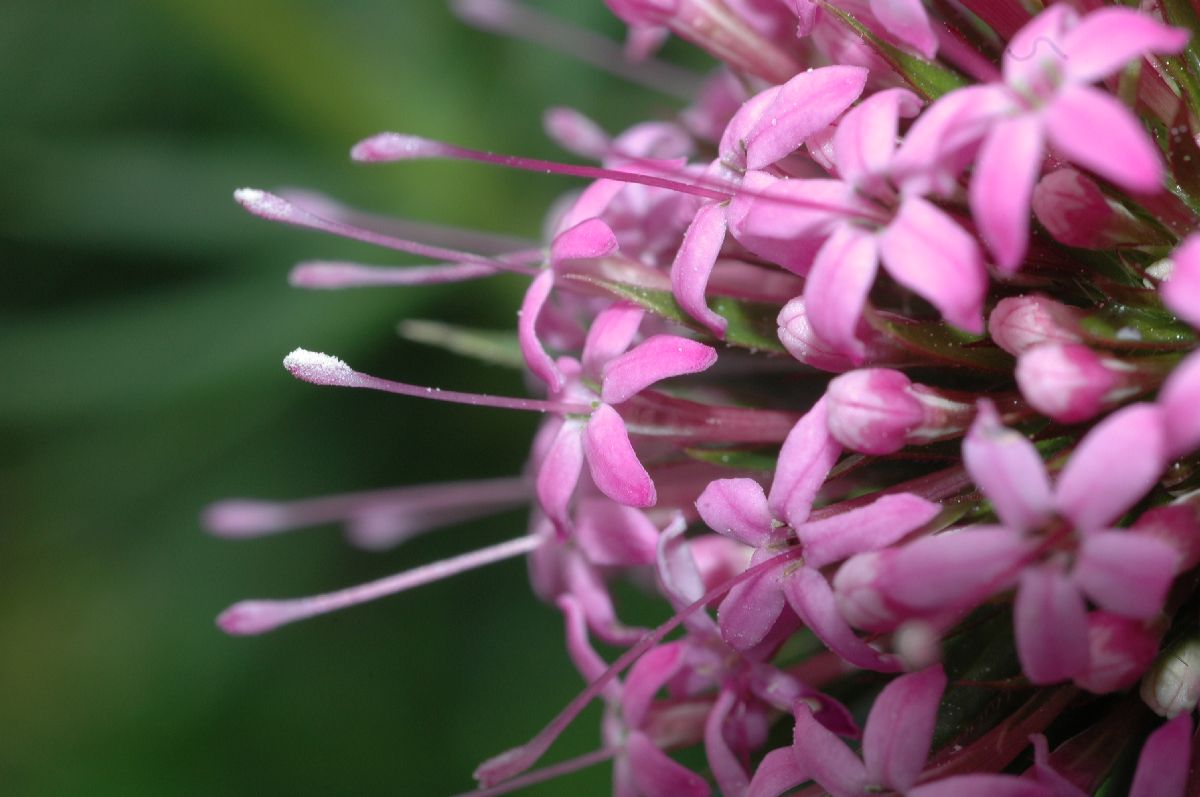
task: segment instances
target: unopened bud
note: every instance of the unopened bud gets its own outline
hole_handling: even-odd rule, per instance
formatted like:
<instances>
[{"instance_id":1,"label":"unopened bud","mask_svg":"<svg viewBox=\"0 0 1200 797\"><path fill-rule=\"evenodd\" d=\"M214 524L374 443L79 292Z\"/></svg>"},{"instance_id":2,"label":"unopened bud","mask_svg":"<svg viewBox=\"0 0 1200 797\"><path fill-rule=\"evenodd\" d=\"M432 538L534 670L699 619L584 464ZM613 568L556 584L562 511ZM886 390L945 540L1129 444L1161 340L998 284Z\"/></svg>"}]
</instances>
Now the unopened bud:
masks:
<instances>
[{"instance_id":1,"label":"unopened bud","mask_svg":"<svg viewBox=\"0 0 1200 797\"><path fill-rule=\"evenodd\" d=\"M827 390L829 431L843 445L862 454L881 455L893 453L910 444L923 444L955 435L966 428L974 414L974 405L953 400L929 387L912 383L902 372L888 369L860 369L842 375L831 381Z\"/></svg>"},{"instance_id":2,"label":"unopened bud","mask_svg":"<svg viewBox=\"0 0 1200 797\"><path fill-rule=\"evenodd\" d=\"M1074 681L1077 685L1093 693L1104 694L1123 690L1133 685L1154 659L1158 649L1159 637L1147 628L1143 622L1100 610L1088 614L1087 625L1089 655L1087 669L1075 676Z\"/></svg>"},{"instance_id":3,"label":"unopened bud","mask_svg":"<svg viewBox=\"0 0 1200 797\"><path fill-rule=\"evenodd\" d=\"M1156 714L1169 718L1192 710L1200 699L1200 633L1193 633L1170 647L1159 656L1143 679L1140 693L1143 700Z\"/></svg>"},{"instance_id":4,"label":"unopened bud","mask_svg":"<svg viewBox=\"0 0 1200 797\"><path fill-rule=\"evenodd\" d=\"M1006 298L997 303L988 320L988 333L996 345L1015 356L1044 343L1079 343L1083 340L1078 324L1079 312L1075 309L1044 296L1034 294Z\"/></svg>"},{"instance_id":5,"label":"unopened bud","mask_svg":"<svg viewBox=\"0 0 1200 797\"><path fill-rule=\"evenodd\" d=\"M1056 240L1070 246L1091 249L1105 249L1120 245L1155 243L1160 237L1121 206L1107 199L1094 181L1074 169L1065 168L1054 171L1041 180L1034 189L1032 207L1039 221Z\"/></svg>"},{"instance_id":6,"label":"unopened bud","mask_svg":"<svg viewBox=\"0 0 1200 797\"><path fill-rule=\"evenodd\" d=\"M1176 574L1192 569L1200 563L1200 515L1195 504L1185 501L1180 503L1153 508L1142 514L1130 528L1130 533L1143 534L1157 538L1171 545L1180 554L1175 569Z\"/></svg>"},{"instance_id":7,"label":"unopened bud","mask_svg":"<svg viewBox=\"0 0 1200 797\"><path fill-rule=\"evenodd\" d=\"M832 582L838 611L850 626L867 631L876 632L888 631L896 627L900 616L877 586L880 575L893 551L881 551L861 554L851 557L839 568Z\"/></svg>"},{"instance_id":8,"label":"unopened bud","mask_svg":"<svg viewBox=\"0 0 1200 797\"><path fill-rule=\"evenodd\" d=\"M1108 406L1124 397L1122 370L1128 370L1121 361L1104 357L1084 345L1048 343L1026 351L1019 358L1015 372L1016 379L1022 395L1038 412L1062 423L1077 423L1093 418Z\"/></svg>"}]
</instances>

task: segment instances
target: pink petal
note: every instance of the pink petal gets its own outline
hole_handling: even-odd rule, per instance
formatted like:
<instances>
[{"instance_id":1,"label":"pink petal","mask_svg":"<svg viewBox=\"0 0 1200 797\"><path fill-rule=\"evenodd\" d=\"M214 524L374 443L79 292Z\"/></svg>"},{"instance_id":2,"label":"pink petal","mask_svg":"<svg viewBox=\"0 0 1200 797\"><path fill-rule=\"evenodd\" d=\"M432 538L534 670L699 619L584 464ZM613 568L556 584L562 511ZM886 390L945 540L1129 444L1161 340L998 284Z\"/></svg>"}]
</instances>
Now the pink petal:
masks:
<instances>
[{"instance_id":1,"label":"pink petal","mask_svg":"<svg viewBox=\"0 0 1200 797\"><path fill-rule=\"evenodd\" d=\"M526 291L518 317L518 337L522 353L530 370L546 383L552 393L559 393L564 387L564 378L552 358L546 351L537 336L536 327L539 315L550 294L554 281L554 272L546 269L533 280Z\"/></svg>"},{"instance_id":2,"label":"pink petal","mask_svg":"<svg viewBox=\"0 0 1200 797\"><path fill-rule=\"evenodd\" d=\"M887 685L875 700L864 730L863 751L868 777L872 783L886 786L904 792L912 786L923 769L930 750L939 704L948 679L939 664L917 672L899 677Z\"/></svg>"},{"instance_id":3,"label":"pink petal","mask_svg":"<svg viewBox=\"0 0 1200 797\"><path fill-rule=\"evenodd\" d=\"M709 713L704 726L704 743L706 759L716 781L722 797L744 797L749 784L749 778L742 766L737 755L731 748L725 737L725 722L737 701L737 693L727 687L721 690L715 703Z\"/></svg>"},{"instance_id":4,"label":"pink petal","mask_svg":"<svg viewBox=\"0 0 1200 797\"><path fill-rule=\"evenodd\" d=\"M776 567L733 586L718 608L718 621L723 639L732 647L740 651L749 650L766 638L785 608L785 602L782 579L782 567Z\"/></svg>"},{"instance_id":5,"label":"pink petal","mask_svg":"<svg viewBox=\"0 0 1200 797\"><path fill-rule=\"evenodd\" d=\"M710 203L703 206L696 214L686 232L671 268L672 292L680 306L688 315L702 323L719 338L724 338L727 321L707 306L705 293L712 270L724 242L726 231L726 221L725 208L715 203Z\"/></svg>"},{"instance_id":6,"label":"pink petal","mask_svg":"<svg viewBox=\"0 0 1200 797\"><path fill-rule=\"evenodd\" d=\"M1085 85L1063 88L1045 111L1047 134L1053 148L1074 164L1082 166L1124 188L1135 193L1152 193L1161 190L1163 179L1163 163L1153 140L1136 116L1118 100L1106 92Z\"/></svg>"},{"instance_id":7,"label":"pink petal","mask_svg":"<svg viewBox=\"0 0 1200 797\"><path fill-rule=\"evenodd\" d=\"M1034 115L1024 114L997 122L991 129L981 149L970 186L970 205L982 239L995 256L998 265L1005 274L1012 274L1018 270L1024 257L1028 243L1031 194L1043 159L1043 133L1041 120Z\"/></svg>"},{"instance_id":8,"label":"pink petal","mask_svg":"<svg viewBox=\"0 0 1200 797\"><path fill-rule=\"evenodd\" d=\"M926 612L964 608L1008 586L1016 576L1016 569L1031 547L1023 539L1023 535L1015 530L996 527L977 527L972 529L922 538L901 548L891 557L879 578L879 587L887 597L915 610Z\"/></svg>"},{"instance_id":9,"label":"pink petal","mask_svg":"<svg viewBox=\"0 0 1200 797\"><path fill-rule=\"evenodd\" d=\"M914 116L922 104L916 95L906 89L886 89L872 95L846 114L837 126L833 139L833 144L838 174L843 179L853 183L871 176L882 175L890 163L896 148L899 118ZM885 0L889 5L894 0Z\"/></svg>"},{"instance_id":10,"label":"pink petal","mask_svg":"<svg viewBox=\"0 0 1200 797\"><path fill-rule=\"evenodd\" d=\"M972 774L956 776L917 786L907 791L906 797L963 797L968 794L972 797L1056 797L1048 787L1029 779L1013 775Z\"/></svg>"},{"instance_id":11,"label":"pink petal","mask_svg":"<svg viewBox=\"0 0 1200 797\"><path fill-rule=\"evenodd\" d=\"M925 109L910 128L891 163L891 173L906 194L934 193L945 196L956 191L958 175L974 160L975 150L1000 115L1017 110L1008 89L993 85L967 87L950 92Z\"/></svg>"},{"instance_id":12,"label":"pink petal","mask_svg":"<svg viewBox=\"0 0 1200 797\"><path fill-rule=\"evenodd\" d=\"M623 191L628 184L612 180L601 179L591 183L579 196L559 221L556 230L560 232L571 228L588 219L596 217L603 213L619 193Z\"/></svg>"},{"instance_id":13,"label":"pink petal","mask_svg":"<svg viewBox=\"0 0 1200 797\"><path fill-rule=\"evenodd\" d=\"M577 552L571 551L562 561L567 591L580 605L593 633L608 644L623 646L632 645L645 633L644 629L626 627L617 619L611 597L603 579L594 566L589 563Z\"/></svg>"},{"instance_id":14,"label":"pink petal","mask_svg":"<svg viewBox=\"0 0 1200 797\"><path fill-rule=\"evenodd\" d=\"M768 504L773 516L785 519L794 527L804 522L811 512L812 502L841 453L841 446L829 435L825 399L821 398L797 423L790 432L781 449L773 482L768 495Z\"/></svg>"},{"instance_id":15,"label":"pink petal","mask_svg":"<svg viewBox=\"0 0 1200 797\"><path fill-rule=\"evenodd\" d=\"M865 346L855 335L869 293L875 279L878 261L877 237L861 228L847 223L840 225L819 250L805 285L804 298L811 325L817 335L858 364L865 358Z\"/></svg>"},{"instance_id":16,"label":"pink petal","mask_svg":"<svg viewBox=\"0 0 1200 797\"><path fill-rule=\"evenodd\" d=\"M1158 397L1158 403L1161 409L1166 435L1167 455L1171 460L1192 453L1200 444L1200 412L1196 412L1196 407L1200 405L1200 353L1193 353L1175 368L1167 379Z\"/></svg>"},{"instance_id":17,"label":"pink petal","mask_svg":"<svg viewBox=\"0 0 1200 797\"><path fill-rule=\"evenodd\" d=\"M1192 728L1191 715L1186 712L1156 729L1148 738L1142 748L1130 792L1130 797L1183 797L1188 778Z\"/></svg>"},{"instance_id":18,"label":"pink petal","mask_svg":"<svg viewBox=\"0 0 1200 797\"><path fill-rule=\"evenodd\" d=\"M795 530L805 546L805 560L810 567L820 568L859 553L881 549L891 545L931 520L941 511L941 506L911 494L904 493L883 496L870 504L821 520L804 523Z\"/></svg>"},{"instance_id":19,"label":"pink petal","mask_svg":"<svg viewBox=\"0 0 1200 797\"><path fill-rule=\"evenodd\" d=\"M809 707L804 702L797 703L794 748L795 755L801 769L835 797L861 797L868 783L865 766L853 752L831 732L815 720Z\"/></svg>"},{"instance_id":20,"label":"pink petal","mask_svg":"<svg viewBox=\"0 0 1200 797\"><path fill-rule=\"evenodd\" d=\"M630 506L641 508L653 506L656 501L655 487L649 475L638 459L629 438L624 422L616 411L607 404L601 404L593 413L585 428L584 437L584 449L593 480L600 491L617 502Z\"/></svg>"},{"instance_id":21,"label":"pink petal","mask_svg":"<svg viewBox=\"0 0 1200 797\"><path fill-rule=\"evenodd\" d=\"M1163 25L1148 14L1129 8L1101 8L1087 15L1063 38L1064 65L1067 77L1077 83L1092 83L1116 73L1130 62L1150 53L1171 54L1179 52L1188 43L1188 31Z\"/></svg>"},{"instance_id":22,"label":"pink petal","mask_svg":"<svg viewBox=\"0 0 1200 797\"><path fill-rule=\"evenodd\" d=\"M757 768L744 797L778 797L809 779L808 774L797 761L792 746L771 750L764 757Z\"/></svg>"},{"instance_id":23,"label":"pink petal","mask_svg":"<svg viewBox=\"0 0 1200 797\"><path fill-rule=\"evenodd\" d=\"M782 86L772 86L745 100L725 126L718 145L719 160L735 167L745 167L745 155L748 138L759 122L768 108L772 106L779 94Z\"/></svg>"},{"instance_id":24,"label":"pink petal","mask_svg":"<svg viewBox=\"0 0 1200 797\"><path fill-rule=\"evenodd\" d=\"M585 375L599 382L604 365L628 349L636 335L645 313L640 307L629 302L618 302L606 308L597 315L589 328L582 352L582 368Z\"/></svg>"},{"instance_id":25,"label":"pink petal","mask_svg":"<svg viewBox=\"0 0 1200 797\"><path fill-rule=\"evenodd\" d=\"M855 666L879 672L894 672L900 667L892 657L881 654L856 635L838 611L832 590L820 572L810 567L804 567L792 573L784 581L784 592L788 603L806 626L833 652L847 662Z\"/></svg>"},{"instance_id":26,"label":"pink petal","mask_svg":"<svg viewBox=\"0 0 1200 797\"><path fill-rule=\"evenodd\" d=\"M1200 235L1190 235L1170 256L1173 267L1169 279L1160 287L1160 294L1164 304L1178 317L1194 327L1200 327Z\"/></svg>"},{"instance_id":27,"label":"pink petal","mask_svg":"<svg viewBox=\"0 0 1200 797\"><path fill-rule=\"evenodd\" d=\"M927 59L933 59L937 51L937 39L921 0L870 0L871 13L876 17L886 30L894 36L900 43L908 45Z\"/></svg>"},{"instance_id":28,"label":"pink petal","mask_svg":"<svg viewBox=\"0 0 1200 797\"><path fill-rule=\"evenodd\" d=\"M653 648L639 659L630 669L625 679L621 705L622 717L626 725L631 728L641 727L645 721L648 710L656 695L679 671L684 662L684 645L680 642L671 642Z\"/></svg>"},{"instance_id":29,"label":"pink petal","mask_svg":"<svg viewBox=\"0 0 1200 797\"><path fill-rule=\"evenodd\" d=\"M1032 769L1037 782L1045 786L1054 797L1088 797L1088 795L1065 777L1057 772L1051 765L1048 743L1044 735L1040 734L1032 734L1029 738L1035 748L1035 763Z\"/></svg>"},{"instance_id":30,"label":"pink petal","mask_svg":"<svg viewBox=\"0 0 1200 797\"><path fill-rule=\"evenodd\" d=\"M656 335L646 340L631 350L605 364L602 370L603 386L601 396L604 403L615 404L628 400L645 388L663 379L701 372L712 366L717 361L717 353L712 347L687 338L673 335Z\"/></svg>"},{"instance_id":31,"label":"pink petal","mask_svg":"<svg viewBox=\"0 0 1200 797\"><path fill-rule=\"evenodd\" d=\"M1003 54L1002 68L1005 81L1008 85L1024 90L1044 84L1046 74L1058 74L1064 71L1064 42L1068 32L1078 23L1078 13L1066 3L1055 3L1036 16L1021 28L1011 39Z\"/></svg>"},{"instance_id":32,"label":"pink petal","mask_svg":"<svg viewBox=\"0 0 1200 797\"><path fill-rule=\"evenodd\" d=\"M568 655L586 682L592 682L602 675L608 668L608 664L602 659L589 642L584 614L579 603L573 596L563 595L558 600L558 606L564 615ZM610 689L605 691L613 694L616 690ZM611 697L619 697L619 692L611 695ZM616 686L615 682L609 686Z\"/></svg>"},{"instance_id":33,"label":"pink petal","mask_svg":"<svg viewBox=\"0 0 1200 797\"><path fill-rule=\"evenodd\" d=\"M550 447L538 469L536 484L536 492L540 506L561 532L569 526L569 508L581 471L584 457L583 442L583 424L575 420L567 420L562 423Z\"/></svg>"},{"instance_id":34,"label":"pink petal","mask_svg":"<svg viewBox=\"0 0 1200 797\"><path fill-rule=\"evenodd\" d=\"M611 228L603 221L598 218L590 218L556 235L550 247L550 261L553 266L558 266L561 262L569 260L598 258L609 254L618 248L617 239Z\"/></svg>"},{"instance_id":35,"label":"pink petal","mask_svg":"<svg viewBox=\"0 0 1200 797\"><path fill-rule=\"evenodd\" d=\"M1130 618L1151 619L1161 611L1175 574L1175 566L1178 556L1176 550L1166 542L1145 535L1119 531L1095 531L1085 537L1072 572L1072 578L1093 602L1105 609Z\"/></svg>"},{"instance_id":36,"label":"pink petal","mask_svg":"<svg viewBox=\"0 0 1200 797\"><path fill-rule=\"evenodd\" d=\"M830 124L860 96L865 85L868 73L865 68L839 65L823 67L802 72L783 85L771 104L746 138L748 169L764 169L796 150L809 136Z\"/></svg>"},{"instance_id":37,"label":"pink petal","mask_svg":"<svg viewBox=\"0 0 1200 797\"><path fill-rule=\"evenodd\" d=\"M766 543L773 529L773 520L762 486L750 478L715 479L705 489L696 502L696 507L702 519L713 530L753 547L759 547Z\"/></svg>"},{"instance_id":38,"label":"pink petal","mask_svg":"<svg viewBox=\"0 0 1200 797\"><path fill-rule=\"evenodd\" d=\"M580 502L575 529L575 539L589 560L596 565L630 566L651 564L655 562L659 534L656 526L641 511L603 499L590 498Z\"/></svg>"},{"instance_id":39,"label":"pink petal","mask_svg":"<svg viewBox=\"0 0 1200 797\"><path fill-rule=\"evenodd\" d=\"M1018 655L1022 669L1032 683L1042 685L1067 680L1087 667L1088 661L1087 623L1084 601L1077 589L1063 573L1053 566L1028 567L1021 576L1014 606L1014 620Z\"/></svg>"},{"instance_id":40,"label":"pink petal","mask_svg":"<svg viewBox=\"0 0 1200 797\"><path fill-rule=\"evenodd\" d=\"M1042 460L1035 447L1023 434L1003 426L993 404L987 400L980 400L977 416L963 443L963 461L972 478L992 503L995 512L1003 524L1019 531L1031 531L1042 525L1054 511L1049 478Z\"/></svg>"},{"instance_id":41,"label":"pink petal","mask_svg":"<svg viewBox=\"0 0 1200 797\"><path fill-rule=\"evenodd\" d=\"M898 282L934 305L946 321L961 329L978 334L984 330L982 309L989 282L982 255L974 237L966 232L942 210L918 196L909 196L903 202L896 216L882 233L879 241L880 255L889 274Z\"/></svg>"},{"instance_id":42,"label":"pink petal","mask_svg":"<svg viewBox=\"0 0 1200 797\"><path fill-rule=\"evenodd\" d=\"M829 235L840 225L847 214L870 213L872 209L855 196L853 187L841 180L797 179L780 180L762 172L748 172L741 183L746 192L737 194L728 206L727 215L730 233L747 249L802 276L808 273L819 249Z\"/></svg>"},{"instance_id":43,"label":"pink petal","mask_svg":"<svg viewBox=\"0 0 1200 797\"><path fill-rule=\"evenodd\" d=\"M1072 520L1078 530L1091 530L1108 526L1145 495L1156 482L1166 466L1166 446L1162 413L1156 406L1137 403L1112 414L1091 430L1075 450L1058 480L1056 492L1057 510Z\"/></svg>"},{"instance_id":44,"label":"pink petal","mask_svg":"<svg viewBox=\"0 0 1200 797\"><path fill-rule=\"evenodd\" d=\"M627 740L626 747L633 779L643 797L708 797L711 791L706 780L672 759L658 748L647 735L639 731L634 731Z\"/></svg>"}]
</instances>

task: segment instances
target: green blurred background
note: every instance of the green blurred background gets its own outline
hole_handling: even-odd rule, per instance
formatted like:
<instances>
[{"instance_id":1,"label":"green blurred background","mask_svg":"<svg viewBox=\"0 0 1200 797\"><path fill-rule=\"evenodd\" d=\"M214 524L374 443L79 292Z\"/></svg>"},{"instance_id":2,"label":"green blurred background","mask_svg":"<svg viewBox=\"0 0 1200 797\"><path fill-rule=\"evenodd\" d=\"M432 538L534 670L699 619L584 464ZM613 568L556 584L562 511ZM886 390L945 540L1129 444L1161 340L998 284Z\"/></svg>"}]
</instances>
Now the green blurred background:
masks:
<instances>
[{"instance_id":1,"label":"green blurred background","mask_svg":"<svg viewBox=\"0 0 1200 797\"><path fill-rule=\"evenodd\" d=\"M671 110L673 103L547 50L468 29L435 0L115 0L111 2L5 0L0 6L0 557L0 795L444 795L467 789L477 762L530 736L577 691L580 681L562 653L560 617L530 596L522 562L511 562L395 598L251 639L226 638L212 624L217 612L242 597L289 597L346 586L523 532L522 512L449 530L381 555L354 551L330 528L244 543L208 538L196 521L206 503L228 495L279 498L517 472L536 418L300 384L284 373L279 360L295 346L337 353L365 371L445 388L520 393L521 376L405 343L394 334L397 320L414 316L511 330L522 283L505 279L456 287L307 293L287 288L285 276L294 261L314 257L397 263L388 253L252 219L230 200L234 187L309 186L380 212L537 238L544 209L571 181L465 164L419 163L363 168L347 162L349 144L374 131L397 129L495 150L556 156L541 132L541 111L554 104L574 105L614 129ZM536 4L618 39L622 31L599 2L562 4ZM607 793L607 767L527 793ZM556 750L555 759L596 746L595 707Z\"/></svg>"}]
</instances>

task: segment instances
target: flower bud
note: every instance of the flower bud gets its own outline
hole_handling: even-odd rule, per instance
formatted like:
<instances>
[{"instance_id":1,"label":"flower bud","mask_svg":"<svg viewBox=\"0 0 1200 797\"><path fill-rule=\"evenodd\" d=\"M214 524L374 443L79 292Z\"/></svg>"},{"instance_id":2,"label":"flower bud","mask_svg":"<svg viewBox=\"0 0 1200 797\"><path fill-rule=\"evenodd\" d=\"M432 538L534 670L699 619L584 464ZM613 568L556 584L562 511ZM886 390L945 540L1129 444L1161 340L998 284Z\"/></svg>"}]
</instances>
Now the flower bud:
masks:
<instances>
[{"instance_id":1,"label":"flower bud","mask_svg":"<svg viewBox=\"0 0 1200 797\"><path fill-rule=\"evenodd\" d=\"M839 569L832 581L838 610L847 623L856 628L874 632L888 631L896 627L901 618L891 605L877 585L879 575L892 555L892 551L880 551L856 555L847 560Z\"/></svg>"},{"instance_id":2,"label":"flower bud","mask_svg":"<svg viewBox=\"0 0 1200 797\"><path fill-rule=\"evenodd\" d=\"M1160 654L1143 680L1140 692L1143 701L1157 714L1169 718L1192 710L1200 699L1200 633L1193 633Z\"/></svg>"},{"instance_id":3,"label":"flower bud","mask_svg":"<svg viewBox=\"0 0 1200 797\"><path fill-rule=\"evenodd\" d=\"M995 344L1015 356L1044 343L1080 343L1083 339L1078 323L1079 311L1041 295L1034 294L1006 298L997 303L988 320L988 332Z\"/></svg>"},{"instance_id":4,"label":"flower bud","mask_svg":"<svg viewBox=\"0 0 1200 797\"><path fill-rule=\"evenodd\" d=\"M792 356L801 362L814 368L833 373L844 373L853 369L855 365L850 359L816 334L809 320L803 297L795 297L784 306L777 317L779 339ZM898 367L909 363L914 359L911 354L891 345L887 337L863 320L858 326L854 336L865 346L865 362L877 365L887 364Z\"/></svg>"},{"instance_id":5,"label":"flower bud","mask_svg":"<svg viewBox=\"0 0 1200 797\"><path fill-rule=\"evenodd\" d=\"M1144 534L1160 539L1175 548L1179 555L1175 570L1177 574L1191 569L1200 563L1200 517L1194 504L1184 502L1151 509L1141 515L1130 528L1131 533Z\"/></svg>"},{"instance_id":6,"label":"flower bud","mask_svg":"<svg viewBox=\"0 0 1200 797\"><path fill-rule=\"evenodd\" d=\"M957 434L967 426L975 413L972 405L953 400L929 387L914 384L903 373L893 370L876 368L852 371L832 380L827 388L829 431L845 447L865 454L884 455L896 452L908 444L922 444Z\"/></svg>"},{"instance_id":7,"label":"flower bud","mask_svg":"<svg viewBox=\"0 0 1200 797\"><path fill-rule=\"evenodd\" d=\"M1121 245L1155 242L1160 236L1140 222L1121 206L1107 199L1094 181L1074 169L1064 168L1050 173L1038 183L1033 193L1032 208L1039 221L1056 240L1070 246L1091 249L1103 249Z\"/></svg>"},{"instance_id":8,"label":"flower bud","mask_svg":"<svg viewBox=\"0 0 1200 797\"><path fill-rule=\"evenodd\" d=\"M1121 371L1125 365L1117 360L1103 357L1084 345L1075 344L1048 343L1026 351L1020 355L1015 374L1022 396L1039 412L1061 423L1077 423L1094 417L1120 396L1122 384Z\"/></svg>"},{"instance_id":9,"label":"flower bud","mask_svg":"<svg viewBox=\"0 0 1200 797\"><path fill-rule=\"evenodd\" d=\"M1158 636L1148 630L1142 622L1098 609L1087 616L1087 630L1089 655L1087 667L1073 679L1077 685L1093 693L1102 694L1123 690L1133 685L1154 659L1158 649Z\"/></svg>"}]
</instances>

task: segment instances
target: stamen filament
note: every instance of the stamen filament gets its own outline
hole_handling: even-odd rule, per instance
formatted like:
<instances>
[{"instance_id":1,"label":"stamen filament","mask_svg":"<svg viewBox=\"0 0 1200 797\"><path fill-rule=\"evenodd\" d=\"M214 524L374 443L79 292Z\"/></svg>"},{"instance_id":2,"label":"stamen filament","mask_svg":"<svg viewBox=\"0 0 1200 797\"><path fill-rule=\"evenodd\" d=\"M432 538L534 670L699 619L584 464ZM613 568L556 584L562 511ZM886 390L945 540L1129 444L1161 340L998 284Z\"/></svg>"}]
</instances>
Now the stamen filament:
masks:
<instances>
[{"instance_id":1,"label":"stamen filament","mask_svg":"<svg viewBox=\"0 0 1200 797\"><path fill-rule=\"evenodd\" d=\"M452 391L391 381L355 371L343 361L333 356L297 348L284 359L284 366L296 378L317 385L364 388L402 395L470 405L529 411L569 414L591 414L592 406L567 402L498 396Z\"/></svg>"},{"instance_id":2,"label":"stamen filament","mask_svg":"<svg viewBox=\"0 0 1200 797\"><path fill-rule=\"evenodd\" d=\"M391 249L434 259L489 266L496 269L530 275L538 273L537 268L451 249L428 245L372 231L324 218L301 208L279 196L259 189L241 188L234 192L235 200L251 213L264 219L331 234Z\"/></svg>"},{"instance_id":3,"label":"stamen filament","mask_svg":"<svg viewBox=\"0 0 1200 797\"><path fill-rule=\"evenodd\" d=\"M252 600L239 602L223 612L217 619L218 626L227 633L237 635L257 635L286 624L361 604L440 580L490 564L529 553L544 541L544 535L531 534L492 546L450 558L339 591L291 600Z\"/></svg>"},{"instance_id":4,"label":"stamen filament","mask_svg":"<svg viewBox=\"0 0 1200 797\"><path fill-rule=\"evenodd\" d=\"M725 201L732 198L732 191L710 189L691 183L632 172L585 165L570 164L512 155L504 155L471 149L420 137L395 133L382 133L359 142L351 150L352 159L362 162L387 162L412 159L443 158L469 160L521 170L580 177L588 179L604 179L645 185L697 196L716 201Z\"/></svg>"},{"instance_id":5,"label":"stamen filament","mask_svg":"<svg viewBox=\"0 0 1200 797\"><path fill-rule=\"evenodd\" d=\"M492 787L474 790L456 795L456 797L497 797L530 786L573 773L612 759L619 751L613 748L605 748L596 750L562 762L529 773Z\"/></svg>"},{"instance_id":6,"label":"stamen filament","mask_svg":"<svg viewBox=\"0 0 1200 797\"><path fill-rule=\"evenodd\" d=\"M293 501L272 501L248 499L232 499L213 504L204 514L203 523L214 534L228 538L249 538L276 534L293 529L341 521L358 522L376 516L394 519L403 516L414 519L406 525L411 533L431 528L446 516L448 524L468 510L481 513L517 505L529 499L530 488L525 479L517 477L500 478L415 485L392 489L339 494Z\"/></svg>"},{"instance_id":7,"label":"stamen filament","mask_svg":"<svg viewBox=\"0 0 1200 797\"><path fill-rule=\"evenodd\" d=\"M500 272L491 266L473 263L451 263L423 266L399 267L380 267L341 261L306 261L296 265L289 274L288 281L294 287L317 289L336 289L372 286L408 286L459 282L489 277Z\"/></svg>"},{"instance_id":8,"label":"stamen filament","mask_svg":"<svg viewBox=\"0 0 1200 797\"><path fill-rule=\"evenodd\" d=\"M523 39L562 53L640 86L690 102L699 89L701 78L691 71L651 57L632 64L625 56L621 46L602 36L510 0L456 0L450 4L454 12L469 24L516 39Z\"/></svg>"}]
</instances>

